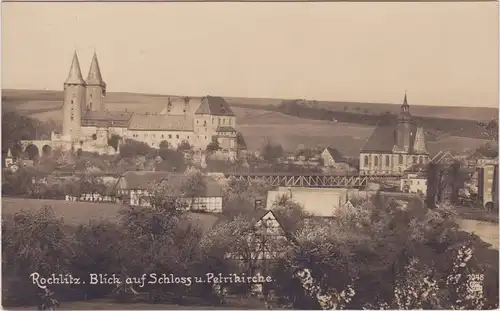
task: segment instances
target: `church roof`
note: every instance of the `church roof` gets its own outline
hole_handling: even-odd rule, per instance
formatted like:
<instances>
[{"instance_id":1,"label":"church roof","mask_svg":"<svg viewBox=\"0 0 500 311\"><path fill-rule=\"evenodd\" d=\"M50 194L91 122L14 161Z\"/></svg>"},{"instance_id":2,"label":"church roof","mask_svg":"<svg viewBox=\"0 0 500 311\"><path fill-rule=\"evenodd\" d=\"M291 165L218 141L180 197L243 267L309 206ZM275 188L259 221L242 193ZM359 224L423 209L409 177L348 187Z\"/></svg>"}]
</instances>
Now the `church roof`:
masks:
<instances>
[{"instance_id":1,"label":"church roof","mask_svg":"<svg viewBox=\"0 0 500 311\"><path fill-rule=\"evenodd\" d=\"M94 51L94 53L89 70L86 83L88 84L86 85L94 85L105 86L106 84L103 80L97 56L97 55Z\"/></svg>"},{"instance_id":2,"label":"church roof","mask_svg":"<svg viewBox=\"0 0 500 311\"><path fill-rule=\"evenodd\" d=\"M136 130L177 131L194 131L193 119L191 117L182 115L152 115L134 114L131 119L129 127L130 130Z\"/></svg>"},{"instance_id":3,"label":"church roof","mask_svg":"<svg viewBox=\"0 0 500 311\"><path fill-rule=\"evenodd\" d=\"M206 96L201 100L201 104L197 110L195 114L208 114L218 116L235 116L235 115L226 101L223 97L218 97Z\"/></svg>"},{"instance_id":4,"label":"church roof","mask_svg":"<svg viewBox=\"0 0 500 311\"><path fill-rule=\"evenodd\" d=\"M12 158L12 155L11 150L9 147L7 154L7 158Z\"/></svg>"},{"instance_id":5,"label":"church roof","mask_svg":"<svg viewBox=\"0 0 500 311\"><path fill-rule=\"evenodd\" d=\"M129 121L132 116L132 114L128 112L114 111L87 111L84 115L82 119L82 120L103 121Z\"/></svg>"},{"instance_id":6,"label":"church roof","mask_svg":"<svg viewBox=\"0 0 500 311\"><path fill-rule=\"evenodd\" d=\"M82 75L80 66L78 58L76 51L74 53L72 62L68 76L68 77L65 82L65 84L85 84L85 82Z\"/></svg>"}]
</instances>

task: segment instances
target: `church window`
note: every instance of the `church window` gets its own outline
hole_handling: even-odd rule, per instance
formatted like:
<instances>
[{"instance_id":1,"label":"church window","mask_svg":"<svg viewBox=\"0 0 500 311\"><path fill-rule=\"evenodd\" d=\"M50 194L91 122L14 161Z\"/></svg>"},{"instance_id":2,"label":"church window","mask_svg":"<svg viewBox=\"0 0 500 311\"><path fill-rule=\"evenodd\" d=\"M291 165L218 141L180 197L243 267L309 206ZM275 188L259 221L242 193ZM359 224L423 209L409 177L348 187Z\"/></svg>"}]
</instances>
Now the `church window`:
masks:
<instances>
[{"instance_id":1,"label":"church window","mask_svg":"<svg viewBox=\"0 0 500 311\"><path fill-rule=\"evenodd\" d=\"M144 137L147 137L149 135L146 133L145 132Z\"/></svg>"},{"instance_id":2,"label":"church window","mask_svg":"<svg viewBox=\"0 0 500 311\"><path fill-rule=\"evenodd\" d=\"M226 119L224 117L223 122L224 126L225 124Z\"/></svg>"},{"instance_id":3,"label":"church window","mask_svg":"<svg viewBox=\"0 0 500 311\"><path fill-rule=\"evenodd\" d=\"M199 120L196 120L196 123L199 124Z\"/></svg>"},{"instance_id":4,"label":"church window","mask_svg":"<svg viewBox=\"0 0 500 311\"><path fill-rule=\"evenodd\" d=\"M188 137L187 135L187 139L190 139L189 135Z\"/></svg>"},{"instance_id":5,"label":"church window","mask_svg":"<svg viewBox=\"0 0 500 311\"><path fill-rule=\"evenodd\" d=\"M164 138L164 135L162 133L161 138Z\"/></svg>"},{"instance_id":6,"label":"church window","mask_svg":"<svg viewBox=\"0 0 500 311\"><path fill-rule=\"evenodd\" d=\"M220 121L221 121L219 117L218 120L218 125L222 124L221 123Z\"/></svg>"},{"instance_id":7,"label":"church window","mask_svg":"<svg viewBox=\"0 0 500 311\"><path fill-rule=\"evenodd\" d=\"M230 117L228 120L228 124L231 125L232 122L230 121L232 121Z\"/></svg>"},{"instance_id":8,"label":"church window","mask_svg":"<svg viewBox=\"0 0 500 311\"><path fill-rule=\"evenodd\" d=\"M204 126L207 126L207 123L205 119L204 124Z\"/></svg>"},{"instance_id":9,"label":"church window","mask_svg":"<svg viewBox=\"0 0 500 311\"><path fill-rule=\"evenodd\" d=\"M419 164L423 164L423 158L421 155L419 158Z\"/></svg>"},{"instance_id":10,"label":"church window","mask_svg":"<svg viewBox=\"0 0 500 311\"><path fill-rule=\"evenodd\" d=\"M398 164L401 164L399 165L403 164L403 157L400 153L400 155L398 155Z\"/></svg>"},{"instance_id":11,"label":"church window","mask_svg":"<svg viewBox=\"0 0 500 311\"><path fill-rule=\"evenodd\" d=\"M172 138L172 134L169 134L168 137L170 140Z\"/></svg>"},{"instance_id":12,"label":"church window","mask_svg":"<svg viewBox=\"0 0 500 311\"><path fill-rule=\"evenodd\" d=\"M152 134L152 136L154 139L156 135L154 134Z\"/></svg>"},{"instance_id":13,"label":"church window","mask_svg":"<svg viewBox=\"0 0 500 311\"><path fill-rule=\"evenodd\" d=\"M385 158L385 164L386 166L390 166L390 159L389 155L386 155Z\"/></svg>"},{"instance_id":14,"label":"church window","mask_svg":"<svg viewBox=\"0 0 500 311\"><path fill-rule=\"evenodd\" d=\"M414 155L412 158L412 163L415 164L417 163L417 159Z\"/></svg>"},{"instance_id":15,"label":"church window","mask_svg":"<svg viewBox=\"0 0 500 311\"><path fill-rule=\"evenodd\" d=\"M92 102L90 102L89 105L89 109L92 110Z\"/></svg>"},{"instance_id":16,"label":"church window","mask_svg":"<svg viewBox=\"0 0 500 311\"><path fill-rule=\"evenodd\" d=\"M379 160L379 157L377 156L375 156L374 161L374 166L378 166L379 162L378 164Z\"/></svg>"},{"instance_id":17,"label":"church window","mask_svg":"<svg viewBox=\"0 0 500 311\"><path fill-rule=\"evenodd\" d=\"M179 139L179 135L176 135L176 138Z\"/></svg>"},{"instance_id":18,"label":"church window","mask_svg":"<svg viewBox=\"0 0 500 311\"><path fill-rule=\"evenodd\" d=\"M214 123L214 118L212 116L212 126Z\"/></svg>"},{"instance_id":19,"label":"church window","mask_svg":"<svg viewBox=\"0 0 500 311\"><path fill-rule=\"evenodd\" d=\"M369 165L369 158L370 157L366 156L364 158L364 165L367 166Z\"/></svg>"}]
</instances>

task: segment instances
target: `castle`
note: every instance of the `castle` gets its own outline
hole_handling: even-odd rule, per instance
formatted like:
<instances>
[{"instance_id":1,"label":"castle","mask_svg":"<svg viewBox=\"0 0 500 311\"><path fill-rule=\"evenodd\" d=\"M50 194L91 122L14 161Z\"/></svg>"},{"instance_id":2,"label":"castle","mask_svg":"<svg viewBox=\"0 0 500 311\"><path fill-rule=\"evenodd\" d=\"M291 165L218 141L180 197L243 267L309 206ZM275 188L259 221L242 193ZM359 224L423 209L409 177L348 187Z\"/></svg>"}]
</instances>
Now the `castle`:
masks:
<instances>
[{"instance_id":1,"label":"castle","mask_svg":"<svg viewBox=\"0 0 500 311\"><path fill-rule=\"evenodd\" d=\"M161 142L166 141L168 145L175 148L183 142L189 143L194 150L205 150L210 143L216 140L220 148L219 153L231 160L237 158L239 135L235 129L236 123L236 117L226 101L221 97L206 96L201 98L183 97L174 98L168 97L163 108L160 112L147 112L135 113L124 111L111 111L107 109L105 100L107 87L100 70L97 54L94 52L87 78L83 79L77 54L75 51L69 73L64 85L63 118L62 133L52 133L50 140L39 141L35 140L21 142L25 148L29 145L34 145L44 153L55 148L61 148L65 150L96 152L100 154L113 154L119 151L107 144L112 135L119 135L123 140L132 139L146 143L153 148L159 148Z\"/></svg>"}]
</instances>

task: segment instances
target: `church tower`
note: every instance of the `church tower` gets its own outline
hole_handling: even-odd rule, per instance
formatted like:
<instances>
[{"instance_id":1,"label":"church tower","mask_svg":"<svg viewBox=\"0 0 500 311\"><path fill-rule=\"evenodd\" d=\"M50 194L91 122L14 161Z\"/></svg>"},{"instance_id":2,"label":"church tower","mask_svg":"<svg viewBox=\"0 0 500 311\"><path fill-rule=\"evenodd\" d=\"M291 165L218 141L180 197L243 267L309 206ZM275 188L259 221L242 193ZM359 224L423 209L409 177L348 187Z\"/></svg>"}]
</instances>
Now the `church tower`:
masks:
<instances>
[{"instance_id":1,"label":"church tower","mask_svg":"<svg viewBox=\"0 0 500 311\"><path fill-rule=\"evenodd\" d=\"M92 111L105 111L104 98L106 95L106 83L103 81L97 56L95 52L94 53L86 81L87 88L86 93L86 103L85 110Z\"/></svg>"},{"instance_id":2,"label":"church tower","mask_svg":"<svg viewBox=\"0 0 500 311\"><path fill-rule=\"evenodd\" d=\"M409 110L409 106L407 100L407 96L405 92L405 95L400 114L397 120L396 135L396 151L407 153L411 152L410 148L412 146L413 124L411 116Z\"/></svg>"},{"instance_id":3,"label":"church tower","mask_svg":"<svg viewBox=\"0 0 500 311\"><path fill-rule=\"evenodd\" d=\"M67 79L64 84L63 120L63 136L65 140L73 141L78 139L81 126L81 108L85 103L85 82L82 76L77 54L75 50L69 74Z\"/></svg>"}]
</instances>

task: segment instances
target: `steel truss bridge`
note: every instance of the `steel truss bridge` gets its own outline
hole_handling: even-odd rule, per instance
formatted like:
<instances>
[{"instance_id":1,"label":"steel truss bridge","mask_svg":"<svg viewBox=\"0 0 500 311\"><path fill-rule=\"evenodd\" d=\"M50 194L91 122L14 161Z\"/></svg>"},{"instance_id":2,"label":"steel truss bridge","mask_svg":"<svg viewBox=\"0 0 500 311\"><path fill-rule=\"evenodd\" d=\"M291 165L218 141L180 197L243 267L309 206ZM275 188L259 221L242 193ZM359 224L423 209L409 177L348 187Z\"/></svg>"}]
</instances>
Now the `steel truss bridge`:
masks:
<instances>
[{"instance_id":1,"label":"steel truss bridge","mask_svg":"<svg viewBox=\"0 0 500 311\"><path fill-rule=\"evenodd\" d=\"M299 187L330 188L342 188L346 187L355 188L361 188L367 186L369 181L395 180L401 178L401 175L378 174L376 175L346 175L316 174L272 173L228 173L224 176L229 179L237 180L241 180L249 182L256 181L263 181L274 186Z\"/></svg>"}]
</instances>

